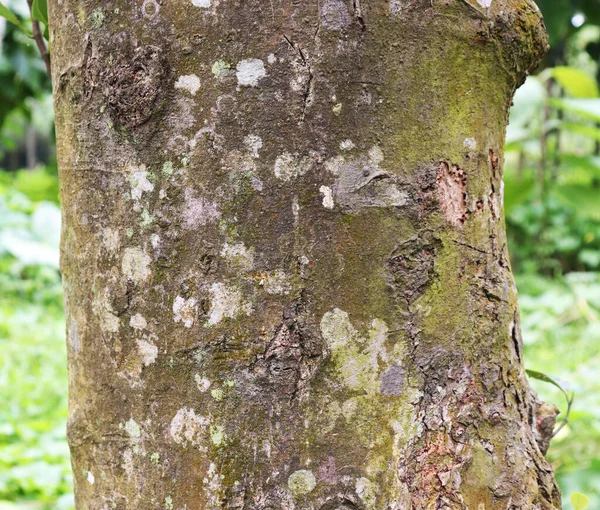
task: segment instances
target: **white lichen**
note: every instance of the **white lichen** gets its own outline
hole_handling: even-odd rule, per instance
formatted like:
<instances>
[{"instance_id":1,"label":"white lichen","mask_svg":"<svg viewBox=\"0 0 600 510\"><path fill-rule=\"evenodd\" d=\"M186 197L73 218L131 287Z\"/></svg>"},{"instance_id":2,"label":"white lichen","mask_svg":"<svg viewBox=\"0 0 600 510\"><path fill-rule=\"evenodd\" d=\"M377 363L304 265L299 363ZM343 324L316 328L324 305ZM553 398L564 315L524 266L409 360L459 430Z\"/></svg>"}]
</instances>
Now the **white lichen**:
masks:
<instances>
[{"instance_id":1,"label":"white lichen","mask_svg":"<svg viewBox=\"0 0 600 510\"><path fill-rule=\"evenodd\" d=\"M119 247L120 244L118 231L111 228L105 228L102 232L102 243L105 248L110 251L116 251Z\"/></svg>"},{"instance_id":2,"label":"white lichen","mask_svg":"<svg viewBox=\"0 0 600 510\"><path fill-rule=\"evenodd\" d=\"M185 227L192 230L198 226L204 225L212 221L218 220L221 216L217 204L203 197L199 197L190 190L188 189L185 193L185 201L183 214Z\"/></svg>"},{"instance_id":3,"label":"white lichen","mask_svg":"<svg viewBox=\"0 0 600 510\"><path fill-rule=\"evenodd\" d=\"M297 154L284 153L279 156L276 159L274 167L274 173L277 178L284 181L289 181L292 179L302 176L308 172L312 165L311 159L307 157L302 157Z\"/></svg>"},{"instance_id":4,"label":"white lichen","mask_svg":"<svg viewBox=\"0 0 600 510\"><path fill-rule=\"evenodd\" d=\"M233 287L228 287L222 283L213 283L210 288L211 299L210 300L209 317L206 325L212 326L220 322L225 318L235 319L241 312L250 315L252 312L252 308L251 303L245 302L240 291Z\"/></svg>"},{"instance_id":5,"label":"white lichen","mask_svg":"<svg viewBox=\"0 0 600 510\"><path fill-rule=\"evenodd\" d=\"M136 330L144 330L147 326L147 322L146 320L141 314L137 313L130 318L130 326L134 328Z\"/></svg>"},{"instance_id":6,"label":"white lichen","mask_svg":"<svg viewBox=\"0 0 600 510\"><path fill-rule=\"evenodd\" d=\"M363 477L356 480L355 489L356 493L366 506L367 509L376 509L377 497L379 493L379 486L368 479Z\"/></svg>"},{"instance_id":7,"label":"white lichen","mask_svg":"<svg viewBox=\"0 0 600 510\"><path fill-rule=\"evenodd\" d=\"M150 192L154 190L154 186L148 179L148 173L144 164L138 167L130 167L130 178L129 178L131 190L131 196L133 200L140 200L142 197L144 192Z\"/></svg>"},{"instance_id":8,"label":"white lichen","mask_svg":"<svg viewBox=\"0 0 600 510\"><path fill-rule=\"evenodd\" d=\"M87 480L90 485L93 485L95 482L95 477L90 470L89 472L88 470L87 476Z\"/></svg>"},{"instance_id":9,"label":"white lichen","mask_svg":"<svg viewBox=\"0 0 600 510\"><path fill-rule=\"evenodd\" d=\"M170 434L174 441L182 446L186 446L190 444L196 447L202 451L206 451L205 441L207 428L209 424L209 420L204 417L197 415L193 409L185 407L178 410L171 422L170 427Z\"/></svg>"},{"instance_id":10,"label":"white lichen","mask_svg":"<svg viewBox=\"0 0 600 510\"><path fill-rule=\"evenodd\" d=\"M346 139L339 143L340 150L342 150L347 151L352 149L355 148L355 144L350 139Z\"/></svg>"},{"instance_id":11,"label":"white lichen","mask_svg":"<svg viewBox=\"0 0 600 510\"><path fill-rule=\"evenodd\" d=\"M251 154L253 158L259 158L259 151L263 146L263 142L260 136L255 135L247 135L244 139L244 143Z\"/></svg>"},{"instance_id":12,"label":"white lichen","mask_svg":"<svg viewBox=\"0 0 600 510\"><path fill-rule=\"evenodd\" d=\"M482 7L484 8L488 8L491 7L492 1L493 0L477 0L478 4Z\"/></svg>"},{"instance_id":13,"label":"white lichen","mask_svg":"<svg viewBox=\"0 0 600 510\"><path fill-rule=\"evenodd\" d=\"M323 198L322 202L324 207L328 209L333 209L334 207L333 191L332 190L329 186L323 186L325 185L321 186L319 190L322 195L323 193Z\"/></svg>"},{"instance_id":14,"label":"white lichen","mask_svg":"<svg viewBox=\"0 0 600 510\"><path fill-rule=\"evenodd\" d=\"M226 441L226 436L223 425L210 425L210 430L209 434L212 442L214 446L220 446Z\"/></svg>"},{"instance_id":15,"label":"white lichen","mask_svg":"<svg viewBox=\"0 0 600 510\"><path fill-rule=\"evenodd\" d=\"M133 247L127 247L124 251L121 267L124 275L131 280L137 283L139 283L147 279L151 273L149 266L151 262L151 258L141 248Z\"/></svg>"},{"instance_id":16,"label":"white lichen","mask_svg":"<svg viewBox=\"0 0 600 510\"><path fill-rule=\"evenodd\" d=\"M334 309L323 316L320 325L321 333L331 352L336 372L343 383L350 389L363 391L369 394L375 394L379 392L381 384L379 379L380 363L385 363L388 359L385 345L388 333L387 325L383 321L376 319L372 322L368 340L360 334L351 322L348 313L338 308Z\"/></svg>"},{"instance_id":17,"label":"white lichen","mask_svg":"<svg viewBox=\"0 0 600 510\"><path fill-rule=\"evenodd\" d=\"M473 138L466 138L463 143L463 146L466 148L472 149L476 149L477 145L476 140Z\"/></svg>"},{"instance_id":18,"label":"white lichen","mask_svg":"<svg viewBox=\"0 0 600 510\"><path fill-rule=\"evenodd\" d=\"M123 428L127 434L131 439L139 439L141 436L141 428L137 422L131 417L123 426Z\"/></svg>"},{"instance_id":19,"label":"white lichen","mask_svg":"<svg viewBox=\"0 0 600 510\"><path fill-rule=\"evenodd\" d=\"M172 308L174 315L174 322L182 322L186 328L191 328L197 314L197 300L193 297L186 299L178 295L174 300Z\"/></svg>"},{"instance_id":20,"label":"white lichen","mask_svg":"<svg viewBox=\"0 0 600 510\"><path fill-rule=\"evenodd\" d=\"M188 91L191 95L195 95L200 88L201 84L199 77L193 74L191 75L183 75L179 77L175 84L175 89L183 89Z\"/></svg>"},{"instance_id":21,"label":"white lichen","mask_svg":"<svg viewBox=\"0 0 600 510\"><path fill-rule=\"evenodd\" d=\"M210 8L211 4L211 0L192 0L192 5L197 7L204 8Z\"/></svg>"},{"instance_id":22,"label":"white lichen","mask_svg":"<svg viewBox=\"0 0 600 510\"><path fill-rule=\"evenodd\" d=\"M200 392L204 393L208 390L211 384L210 380L206 377L203 377L198 374L195 374L194 379Z\"/></svg>"},{"instance_id":23,"label":"white lichen","mask_svg":"<svg viewBox=\"0 0 600 510\"><path fill-rule=\"evenodd\" d=\"M239 86L250 86L254 87L257 86L260 79L266 76L266 72L263 60L253 58L239 61L236 66L236 75Z\"/></svg>"},{"instance_id":24,"label":"white lichen","mask_svg":"<svg viewBox=\"0 0 600 510\"><path fill-rule=\"evenodd\" d=\"M231 266L244 270L248 270L252 268L254 261L254 248L247 249L243 243L230 244L226 242L223 246L220 253L227 261Z\"/></svg>"},{"instance_id":25,"label":"white lichen","mask_svg":"<svg viewBox=\"0 0 600 510\"><path fill-rule=\"evenodd\" d=\"M155 362L158 354L158 347L147 341L142 339L137 340L138 351L141 361L144 366L147 366Z\"/></svg>"},{"instance_id":26,"label":"white lichen","mask_svg":"<svg viewBox=\"0 0 600 510\"><path fill-rule=\"evenodd\" d=\"M316 486L316 479L313 473L308 470L298 470L291 474L288 479L288 486L293 495L299 496L308 494L313 491Z\"/></svg>"},{"instance_id":27,"label":"white lichen","mask_svg":"<svg viewBox=\"0 0 600 510\"><path fill-rule=\"evenodd\" d=\"M264 274L260 281L260 284L268 294L274 295L289 294L292 289L288 276L283 270L275 270Z\"/></svg>"}]
</instances>

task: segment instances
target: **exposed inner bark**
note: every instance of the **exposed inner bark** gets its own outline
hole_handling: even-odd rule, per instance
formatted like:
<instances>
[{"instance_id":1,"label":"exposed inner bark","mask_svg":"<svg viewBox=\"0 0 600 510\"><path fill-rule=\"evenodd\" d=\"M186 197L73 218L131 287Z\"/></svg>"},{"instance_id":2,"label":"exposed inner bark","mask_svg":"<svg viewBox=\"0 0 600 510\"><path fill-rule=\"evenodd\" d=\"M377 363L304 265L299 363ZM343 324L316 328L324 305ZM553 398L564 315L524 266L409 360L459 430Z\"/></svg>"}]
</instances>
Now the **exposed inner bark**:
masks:
<instances>
[{"instance_id":1,"label":"exposed inner bark","mask_svg":"<svg viewBox=\"0 0 600 510\"><path fill-rule=\"evenodd\" d=\"M489 6L463 0L344 0L248 2L215 0L129 1L54 0L50 5L55 100L63 214L62 260L69 330L70 402L69 432L78 508L255 509L560 509L560 495L545 455L556 414L555 408L539 402L528 386L523 368L516 293L509 267L502 212L502 146L512 94L546 49L540 13L530 0L492 0Z\"/></svg>"}]
</instances>

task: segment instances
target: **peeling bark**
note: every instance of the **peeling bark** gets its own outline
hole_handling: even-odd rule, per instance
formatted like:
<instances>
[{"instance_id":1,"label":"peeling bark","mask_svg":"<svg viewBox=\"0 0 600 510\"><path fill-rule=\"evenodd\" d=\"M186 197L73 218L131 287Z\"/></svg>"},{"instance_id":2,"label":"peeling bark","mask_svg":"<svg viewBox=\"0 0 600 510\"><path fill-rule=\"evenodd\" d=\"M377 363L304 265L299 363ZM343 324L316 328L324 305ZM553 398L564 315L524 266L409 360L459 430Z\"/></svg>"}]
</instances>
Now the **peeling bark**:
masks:
<instances>
[{"instance_id":1,"label":"peeling bark","mask_svg":"<svg viewBox=\"0 0 600 510\"><path fill-rule=\"evenodd\" d=\"M52 0L50 6L54 90L63 215L62 258L67 313L70 378L69 436L78 509L312 509L316 510L501 509L560 509L560 495L545 456L557 409L539 402L525 380L515 287L508 262L502 207L502 148L512 94L547 48L540 12L530 0L335 0L250 2L214 0Z\"/></svg>"}]
</instances>

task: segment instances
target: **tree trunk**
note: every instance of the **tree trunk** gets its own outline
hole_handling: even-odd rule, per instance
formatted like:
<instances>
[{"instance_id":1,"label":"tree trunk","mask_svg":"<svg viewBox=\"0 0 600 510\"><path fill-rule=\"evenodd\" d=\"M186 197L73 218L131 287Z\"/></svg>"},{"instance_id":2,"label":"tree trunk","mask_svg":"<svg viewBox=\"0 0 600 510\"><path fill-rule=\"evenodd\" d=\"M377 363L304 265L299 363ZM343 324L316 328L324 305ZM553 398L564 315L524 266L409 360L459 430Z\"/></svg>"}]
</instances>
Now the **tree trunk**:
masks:
<instances>
[{"instance_id":1,"label":"tree trunk","mask_svg":"<svg viewBox=\"0 0 600 510\"><path fill-rule=\"evenodd\" d=\"M545 456L556 409L538 402L524 376L516 292L509 266L502 207L502 151L511 95L547 48L541 15L531 0L270 0L52 0L50 6L55 98L63 214L62 264L66 294L70 376L69 432L78 509L386 509L560 509L560 495Z\"/></svg>"}]
</instances>

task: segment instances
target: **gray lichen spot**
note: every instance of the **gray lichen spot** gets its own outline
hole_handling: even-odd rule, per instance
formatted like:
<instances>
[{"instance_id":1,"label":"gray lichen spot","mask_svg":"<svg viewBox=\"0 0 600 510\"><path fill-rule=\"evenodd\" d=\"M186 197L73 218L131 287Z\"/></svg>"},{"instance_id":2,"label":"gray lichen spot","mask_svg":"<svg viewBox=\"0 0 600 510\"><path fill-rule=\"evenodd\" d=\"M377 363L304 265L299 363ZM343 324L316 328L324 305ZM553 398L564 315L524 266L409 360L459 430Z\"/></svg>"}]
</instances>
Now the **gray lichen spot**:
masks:
<instances>
[{"instance_id":1,"label":"gray lichen spot","mask_svg":"<svg viewBox=\"0 0 600 510\"><path fill-rule=\"evenodd\" d=\"M189 443L202 451L206 451L205 439L207 428L209 424L209 420L201 416L196 414L194 410L186 407L178 410L171 422L170 427L170 435L176 443L186 447Z\"/></svg>"},{"instance_id":2,"label":"gray lichen spot","mask_svg":"<svg viewBox=\"0 0 600 510\"><path fill-rule=\"evenodd\" d=\"M356 481L355 488L357 494L366 506L367 510L375 509L377 501L377 496L380 492L378 485L372 482L368 478L361 477Z\"/></svg>"},{"instance_id":3,"label":"gray lichen spot","mask_svg":"<svg viewBox=\"0 0 600 510\"><path fill-rule=\"evenodd\" d=\"M231 65L223 60L218 60L213 63L211 70L212 74L216 77L214 78L220 79L225 77L231 74Z\"/></svg>"},{"instance_id":4,"label":"gray lichen spot","mask_svg":"<svg viewBox=\"0 0 600 510\"><path fill-rule=\"evenodd\" d=\"M199 77L193 74L191 75L183 75L179 77L175 84L175 89L183 89L188 91L192 96L195 95L200 88L201 83Z\"/></svg>"},{"instance_id":5,"label":"gray lichen spot","mask_svg":"<svg viewBox=\"0 0 600 510\"><path fill-rule=\"evenodd\" d=\"M145 0L142 6L142 13L146 18L151 19L155 17L158 13L160 9L160 6L157 0Z\"/></svg>"},{"instance_id":6,"label":"gray lichen spot","mask_svg":"<svg viewBox=\"0 0 600 510\"><path fill-rule=\"evenodd\" d=\"M145 366L147 366L155 362L158 355L158 347L147 341L143 339L139 339L137 342L138 350L142 364Z\"/></svg>"},{"instance_id":7,"label":"gray lichen spot","mask_svg":"<svg viewBox=\"0 0 600 510\"><path fill-rule=\"evenodd\" d=\"M192 0L192 5L197 7L204 8L210 8L211 4L211 0Z\"/></svg>"},{"instance_id":8,"label":"gray lichen spot","mask_svg":"<svg viewBox=\"0 0 600 510\"><path fill-rule=\"evenodd\" d=\"M146 319L140 314L138 313L134 315L133 315L130 320L130 326L136 330L143 330L147 327L147 323Z\"/></svg>"},{"instance_id":9,"label":"gray lichen spot","mask_svg":"<svg viewBox=\"0 0 600 510\"><path fill-rule=\"evenodd\" d=\"M221 215L216 203L202 197L198 197L190 190L186 188L185 197L185 208L183 214L186 228L191 229L201 225L204 225L212 221L219 219Z\"/></svg>"},{"instance_id":10,"label":"gray lichen spot","mask_svg":"<svg viewBox=\"0 0 600 510\"><path fill-rule=\"evenodd\" d=\"M253 158L259 158L259 151L263 146L263 142L260 136L254 135L247 135L244 139L244 143L251 154Z\"/></svg>"},{"instance_id":11,"label":"gray lichen spot","mask_svg":"<svg viewBox=\"0 0 600 510\"><path fill-rule=\"evenodd\" d=\"M94 9L90 15L90 24L92 29L96 30L102 27L105 20L105 15L103 9L99 7L99 8Z\"/></svg>"},{"instance_id":12,"label":"gray lichen spot","mask_svg":"<svg viewBox=\"0 0 600 510\"><path fill-rule=\"evenodd\" d=\"M380 390L383 395L388 396L399 396L402 392L404 381L404 371L402 367L396 364L393 364L381 374L381 385Z\"/></svg>"},{"instance_id":13,"label":"gray lichen spot","mask_svg":"<svg viewBox=\"0 0 600 510\"><path fill-rule=\"evenodd\" d=\"M226 441L227 437L225 433L223 425L210 425L210 434L211 442L216 446L221 446Z\"/></svg>"},{"instance_id":14,"label":"gray lichen spot","mask_svg":"<svg viewBox=\"0 0 600 510\"><path fill-rule=\"evenodd\" d=\"M313 164L309 157L302 157L297 154L284 153L276 158L274 169L274 173L277 178L284 181L288 181L306 174Z\"/></svg>"},{"instance_id":15,"label":"gray lichen spot","mask_svg":"<svg viewBox=\"0 0 600 510\"><path fill-rule=\"evenodd\" d=\"M250 86L254 87L257 86L260 79L266 76L266 72L263 60L253 58L239 61L236 66L236 77L240 86Z\"/></svg>"},{"instance_id":16,"label":"gray lichen spot","mask_svg":"<svg viewBox=\"0 0 600 510\"><path fill-rule=\"evenodd\" d=\"M331 351L336 373L345 386L353 390L364 391L373 395L379 390L379 362L387 363L388 357L385 346L388 333L387 325L379 319L374 320L369 331L369 339L363 338L351 323L348 313L336 308L323 316L320 325L321 332Z\"/></svg>"},{"instance_id":17,"label":"gray lichen spot","mask_svg":"<svg viewBox=\"0 0 600 510\"><path fill-rule=\"evenodd\" d=\"M463 143L463 145L465 148L474 149L472 150L476 149L477 145L477 143L475 139L473 138L466 138Z\"/></svg>"},{"instance_id":18,"label":"gray lichen spot","mask_svg":"<svg viewBox=\"0 0 600 510\"><path fill-rule=\"evenodd\" d=\"M225 318L235 319L241 312L250 315L252 312L252 305L248 302L244 302L241 292L234 287L228 287L222 283L213 283L210 288L211 299L210 301L209 318L207 322L208 327L214 325L220 322Z\"/></svg>"},{"instance_id":19,"label":"gray lichen spot","mask_svg":"<svg viewBox=\"0 0 600 510\"><path fill-rule=\"evenodd\" d=\"M193 297L186 299L178 295L174 300L172 308L175 322L182 322L186 328L191 328L194 322L194 319L197 313L197 300Z\"/></svg>"},{"instance_id":20,"label":"gray lichen spot","mask_svg":"<svg viewBox=\"0 0 600 510\"><path fill-rule=\"evenodd\" d=\"M313 491L316 486L316 479L313 473L308 470L298 470L291 474L288 479L288 486L293 495L298 496L308 494Z\"/></svg>"},{"instance_id":21,"label":"gray lichen spot","mask_svg":"<svg viewBox=\"0 0 600 510\"><path fill-rule=\"evenodd\" d=\"M141 429L139 425L137 424L133 418L131 418L125 423L124 428L125 431L131 439L137 439L141 437Z\"/></svg>"},{"instance_id":22,"label":"gray lichen spot","mask_svg":"<svg viewBox=\"0 0 600 510\"><path fill-rule=\"evenodd\" d=\"M154 185L149 181L148 177L149 175L144 164L138 167L134 166L130 166L130 178L129 178L131 190L131 196L133 200L140 200L144 192L150 192L154 190Z\"/></svg>"},{"instance_id":23,"label":"gray lichen spot","mask_svg":"<svg viewBox=\"0 0 600 510\"><path fill-rule=\"evenodd\" d=\"M342 0L326 0L322 5L320 15L322 25L326 28L332 30L342 30L350 24L351 19L346 3Z\"/></svg>"},{"instance_id":24,"label":"gray lichen spot","mask_svg":"<svg viewBox=\"0 0 600 510\"><path fill-rule=\"evenodd\" d=\"M263 278L261 279L260 284L266 292L273 295L284 294L289 294L292 289L288 276L283 270L275 270L265 274Z\"/></svg>"},{"instance_id":25,"label":"gray lichen spot","mask_svg":"<svg viewBox=\"0 0 600 510\"><path fill-rule=\"evenodd\" d=\"M254 261L254 248L249 249L242 243L230 244L226 242L223 246L220 253L232 267L241 269L242 270L249 270L253 267Z\"/></svg>"},{"instance_id":26,"label":"gray lichen spot","mask_svg":"<svg viewBox=\"0 0 600 510\"><path fill-rule=\"evenodd\" d=\"M149 266L151 262L151 258L142 249L135 247L129 247L124 250L122 262L122 271L124 275L134 282L139 283L147 279L151 273Z\"/></svg>"}]
</instances>

